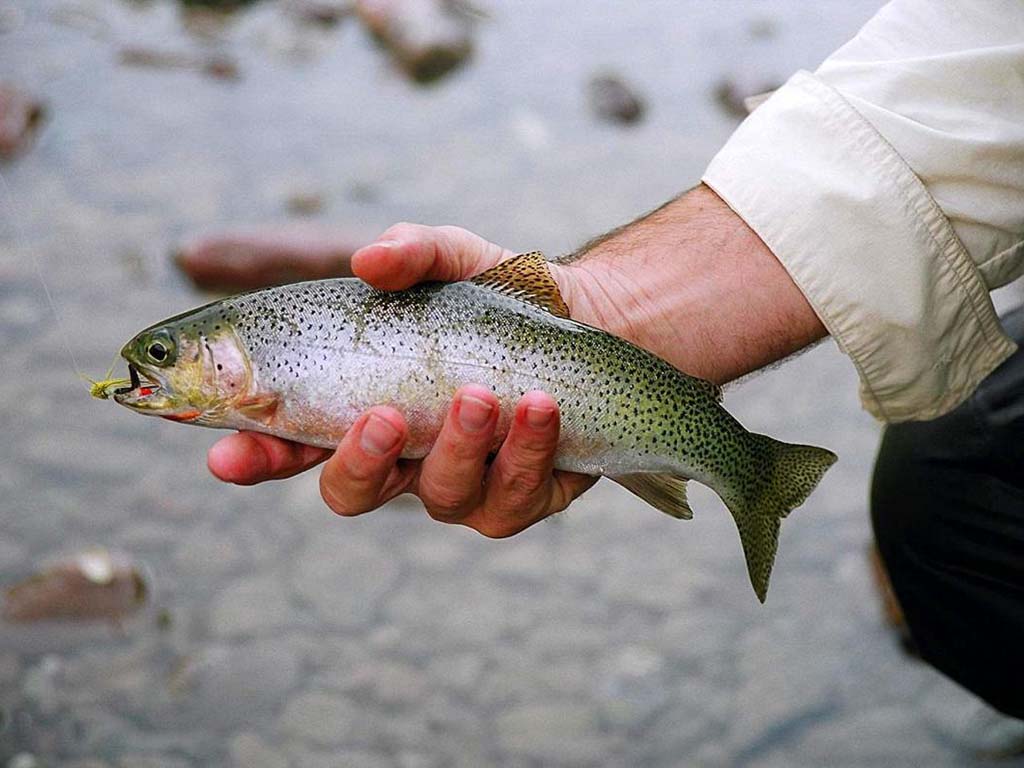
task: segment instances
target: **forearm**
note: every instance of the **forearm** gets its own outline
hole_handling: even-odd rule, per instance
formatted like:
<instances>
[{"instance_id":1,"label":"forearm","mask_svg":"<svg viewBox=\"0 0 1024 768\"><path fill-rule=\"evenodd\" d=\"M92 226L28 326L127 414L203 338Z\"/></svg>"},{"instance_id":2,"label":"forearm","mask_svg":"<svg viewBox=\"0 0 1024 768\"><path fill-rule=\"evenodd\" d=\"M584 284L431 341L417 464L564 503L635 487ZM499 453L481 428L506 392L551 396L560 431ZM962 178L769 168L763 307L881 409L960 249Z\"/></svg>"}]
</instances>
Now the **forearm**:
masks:
<instances>
[{"instance_id":1,"label":"forearm","mask_svg":"<svg viewBox=\"0 0 1024 768\"><path fill-rule=\"evenodd\" d=\"M826 330L778 260L752 230L709 188L702 184L650 214L591 243L553 266L573 318L617 334L651 351L686 372L722 384L792 354L826 335Z\"/></svg>"}]
</instances>

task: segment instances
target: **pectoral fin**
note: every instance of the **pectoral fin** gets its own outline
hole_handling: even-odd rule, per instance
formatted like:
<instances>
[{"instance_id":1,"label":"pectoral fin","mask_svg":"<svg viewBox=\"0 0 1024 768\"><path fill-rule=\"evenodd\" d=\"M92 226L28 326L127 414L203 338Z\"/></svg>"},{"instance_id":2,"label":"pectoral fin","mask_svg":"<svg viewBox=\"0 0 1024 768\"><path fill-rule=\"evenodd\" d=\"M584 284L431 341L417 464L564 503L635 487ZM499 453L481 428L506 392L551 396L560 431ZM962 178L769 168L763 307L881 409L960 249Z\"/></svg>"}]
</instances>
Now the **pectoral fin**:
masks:
<instances>
[{"instance_id":1,"label":"pectoral fin","mask_svg":"<svg viewBox=\"0 0 1024 768\"><path fill-rule=\"evenodd\" d=\"M693 513L688 504L686 492L688 478L670 474L639 473L609 477L611 479L659 510L678 519L692 519Z\"/></svg>"},{"instance_id":2,"label":"pectoral fin","mask_svg":"<svg viewBox=\"0 0 1024 768\"><path fill-rule=\"evenodd\" d=\"M280 401L279 396L274 394L255 394L240 400L236 407L239 412L252 420L266 423L270 421L276 412Z\"/></svg>"}]
</instances>

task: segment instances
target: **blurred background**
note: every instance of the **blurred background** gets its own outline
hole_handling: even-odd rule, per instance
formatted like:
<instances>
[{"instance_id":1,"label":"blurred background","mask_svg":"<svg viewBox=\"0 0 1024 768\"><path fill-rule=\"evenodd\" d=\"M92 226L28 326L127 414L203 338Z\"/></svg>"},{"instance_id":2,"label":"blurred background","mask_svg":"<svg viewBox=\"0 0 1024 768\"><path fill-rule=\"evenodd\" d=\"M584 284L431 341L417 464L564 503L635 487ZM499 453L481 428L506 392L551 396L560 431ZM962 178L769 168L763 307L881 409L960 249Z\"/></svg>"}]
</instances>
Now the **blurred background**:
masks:
<instances>
[{"instance_id":1,"label":"blurred background","mask_svg":"<svg viewBox=\"0 0 1024 768\"><path fill-rule=\"evenodd\" d=\"M0 0L0 586L8 591L0 633L0 765L145 768L224 765L256 768L504 766L985 766L992 746L976 739L986 716L967 694L904 655L882 618L868 565L867 488L879 429L857 406L855 373L830 343L729 389L726 404L749 428L785 439L827 445L841 457L810 501L786 522L768 604L760 606L750 590L734 525L718 499L703 488L690 491L697 519L680 524L603 481L565 513L504 542L431 522L410 497L360 519L336 519L320 502L315 474L250 489L222 485L208 475L203 454L216 435L138 416L90 397L79 372L100 378L124 341L144 326L208 300L170 256L196 234L255 226L329 232L358 245L397 220L460 224L510 248L561 254L690 187L742 117L742 98L777 86L798 68L813 68L877 10L877 0L834 2L427 2L88 0Z\"/></svg>"}]
</instances>

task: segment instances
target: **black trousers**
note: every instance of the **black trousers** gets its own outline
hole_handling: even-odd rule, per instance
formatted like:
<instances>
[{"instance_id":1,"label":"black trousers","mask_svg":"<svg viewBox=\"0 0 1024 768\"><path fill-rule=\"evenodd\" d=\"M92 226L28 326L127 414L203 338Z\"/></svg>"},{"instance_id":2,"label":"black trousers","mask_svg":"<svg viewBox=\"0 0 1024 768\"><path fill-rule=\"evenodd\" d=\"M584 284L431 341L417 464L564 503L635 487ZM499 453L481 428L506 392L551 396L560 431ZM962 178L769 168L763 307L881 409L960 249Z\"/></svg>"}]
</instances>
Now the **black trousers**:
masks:
<instances>
[{"instance_id":1,"label":"black trousers","mask_svg":"<svg viewBox=\"0 0 1024 768\"><path fill-rule=\"evenodd\" d=\"M879 549L906 618L910 634L922 658L1005 714L1024 719L1024 351L1020 350L983 382L972 398L950 414L933 421L893 425L886 429L876 464L871 499L873 525ZM1024 307L1003 319L1005 328L1024 350Z\"/></svg>"}]
</instances>

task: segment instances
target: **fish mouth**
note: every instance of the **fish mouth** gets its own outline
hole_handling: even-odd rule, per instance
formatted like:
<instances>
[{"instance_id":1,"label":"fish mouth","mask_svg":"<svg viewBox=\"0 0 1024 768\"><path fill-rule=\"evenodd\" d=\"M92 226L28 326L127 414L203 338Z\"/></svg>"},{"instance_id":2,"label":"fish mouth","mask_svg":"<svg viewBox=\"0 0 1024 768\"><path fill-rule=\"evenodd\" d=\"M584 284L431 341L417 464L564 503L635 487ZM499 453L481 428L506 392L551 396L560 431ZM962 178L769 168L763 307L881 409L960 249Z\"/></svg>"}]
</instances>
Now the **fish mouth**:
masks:
<instances>
[{"instance_id":1,"label":"fish mouth","mask_svg":"<svg viewBox=\"0 0 1024 768\"><path fill-rule=\"evenodd\" d=\"M134 406L141 406L150 401L166 397L167 392L162 382L154 375L144 369L141 369L129 361L128 370L130 379L128 386L118 388L113 391L113 397L115 401L123 405Z\"/></svg>"}]
</instances>

